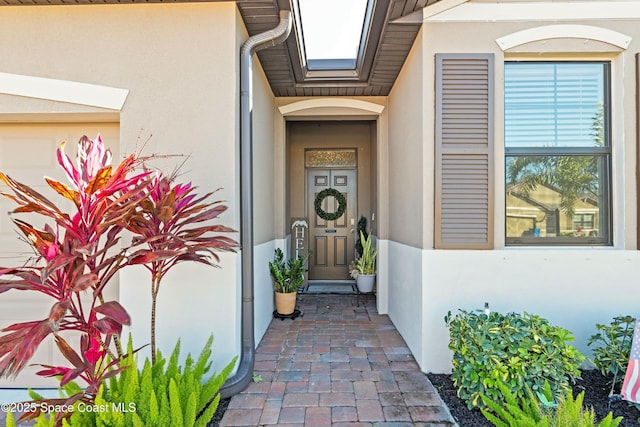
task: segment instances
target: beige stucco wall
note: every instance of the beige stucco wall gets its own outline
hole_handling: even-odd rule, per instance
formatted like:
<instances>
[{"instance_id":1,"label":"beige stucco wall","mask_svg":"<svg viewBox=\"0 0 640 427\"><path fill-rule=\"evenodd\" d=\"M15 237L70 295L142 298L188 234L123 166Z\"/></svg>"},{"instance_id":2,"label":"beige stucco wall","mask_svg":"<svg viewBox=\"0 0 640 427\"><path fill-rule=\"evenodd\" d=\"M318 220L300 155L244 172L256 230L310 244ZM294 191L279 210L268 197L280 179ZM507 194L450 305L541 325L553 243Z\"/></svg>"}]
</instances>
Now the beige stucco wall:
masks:
<instances>
[{"instance_id":1,"label":"beige stucco wall","mask_svg":"<svg viewBox=\"0 0 640 427\"><path fill-rule=\"evenodd\" d=\"M636 143L635 54L640 48L640 33L637 21L618 21L612 22L578 21L570 23L608 29L633 37L629 46L623 53L619 47L591 41L585 41L578 45L573 39L548 40L542 45L538 42L525 45L503 52L495 41L499 38L526 29L551 24L556 22L505 22L501 24L473 22L426 22L424 28L424 38L432 41L424 46L424 77L426 81L434 81L434 54L439 53L493 53L495 57L495 172L495 240L497 248L504 246L504 172L503 168L504 146L503 117L504 113L503 70L502 61L512 59L589 59L610 60L612 64L612 136L613 156L614 244L616 248L634 249L636 245L635 171ZM424 134L429 144L433 144L434 120L426 120ZM433 90L424 90L425 105L434 106ZM531 53L532 45L545 49L544 52ZM426 111L426 116L433 116L433 107ZM608 52L601 51L608 45ZM437 43L444 38L446 42Z\"/></svg>"},{"instance_id":2,"label":"beige stucco wall","mask_svg":"<svg viewBox=\"0 0 640 427\"><path fill-rule=\"evenodd\" d=\"M425 193L429 187L425 187L426 163L423 155L430 150L425 145L423 123L432 120L429 112L425 110L422 97L425 85L422 77L423 69L422 36L420 32L414 45L389 96L388 165L390 171L388 184L389 198L389 230L388 239L400 243L419 248L423 247L424 233L430 233L428 223L424 218L427 208L424 203L429 200Z\"/></svg>"},{"instance_id":3,"label":"beige stucco wall","mask_svg":"<svg viewBox=\"0 0 640 427\"><path fill-rule=\"evenodd\" d=\"M245 37L239 26L235 3L210 3L21 7L3 7L0 16L0 72L67 80L126 89L129 93L121 112L111 111L107 116L120 122L121 153L126 154L143 149L146 154L158 153L190 156L182 170L184 180L192 180L203 192L222 187L217 197L227 201L230 210L222 216L225 224L238 229L237 143L238 113L237 99L238 47ZM183 263L167 276L159 297L158 340L162 350L169 350L181 337L183 353L199 351L210 333L215 334L214 351L216 361L222 363L239 353L238 321L229 321L238 318L238 255L224 255L221 270ZM145 270L127 269L121 273L121 300L132 316L134 338L140 346L148 341L148 275ZM0 98L0 116L17 111L44 115L49 119L85 119L97 111L104 115L104 109L20 98L15 104L10 97L4 96ZM169 158L157 160L156 165L169 172L184 158ZM58 111L76 113L69 116L57 116Z\"/></svg>"},{"instance_id":4,"label":"beige stucco wall","mask_svg":"<svg viewBox=\"0 0 640 427\"><path fill-rule=\"evenodd\" d=\"M420 32L413 47L389 96L388 191L389 203L388 238L384 246L388 251L387 273L388 277L388 314L405 339L417 360L421 360L423 356L423 290L421 250L427 236L432 235L433 221L426 218L432 217L433 172L433 165L425 160L434 147L426 142L423 127L425 122L432 120L423 103L422 93L431 87L423 82L423 36Z\"/></svg>"},{"instance_id":5,"label":"beige stucco wall","mask_svg":"<svg viewBox=\"0 0 640 427\"><path fill-rule=\"evenodd\" d=\"M275 169L274 108L274 98L267 80L257 58L254 56L253 79L253 107L252 118L253 122L254 176L254 203L256 210L254 217L254 234L255 244L258 245L272 240L276 237L274 228L275 218L275 199L273 193L273 189L275 177Z\"/></svg>"},{"instance_id":6,"label":"beige stucco wall","mask_svg":"<svg viewBox=\"0 0 640 427\"><path fill-rule=\"evenodd\" d=\"M433 176L434 148L434 54L439 53L493 53L495 57L495 176L493 182L496 196L494 206L495 249L481 251L435 250L428 229L434 227L425 211L425 248L420 251L409 246L396 245L403 258L422 258L422 268L404 281L420 281L422 326L402 325L398 328L409 343L416 343L418 361L424 371L446 372L451 368L447 328L442 320L447 311L480 309L486 301L495 310L537 313L572 331L576 337L575 345L586 354L591 353L586 341L595 331L595 323L609 323L614 316L622 314L638 315L637 301L640 294L634 284L640 270L640 259L636 250L636 106L635 53L640 50L640 18L611 20L577 19L582 10L566 15L564 20L555 18L530 20L524 15L517 15L518 2L512 2L514 6L508 19L482 20L472 13L455 15L465 17L465 21L446 21L437 17L425 20L422 31L422 69L424 117L422 133L425 146L424 159L425 204L433 200L432 183L425 183ZM614 246L605 248L537 247L504 247L505 212L504 201L503 63L504 59L604 59L612 62L612 169ZM525 29L559 24L589 26L595 37L604 34L601 30L610 30L630 36L631 40L627 49L604 42L571 37L532 42L503 52L496 40ZM611 285L624 287L633 296L622 299ZM403 312L403 305L390 306L390 315ZM594 9L606 10L606 2L593 2ZM548 2L545 8L562 7L561 2Z\"/></svg>"}]
</instances>

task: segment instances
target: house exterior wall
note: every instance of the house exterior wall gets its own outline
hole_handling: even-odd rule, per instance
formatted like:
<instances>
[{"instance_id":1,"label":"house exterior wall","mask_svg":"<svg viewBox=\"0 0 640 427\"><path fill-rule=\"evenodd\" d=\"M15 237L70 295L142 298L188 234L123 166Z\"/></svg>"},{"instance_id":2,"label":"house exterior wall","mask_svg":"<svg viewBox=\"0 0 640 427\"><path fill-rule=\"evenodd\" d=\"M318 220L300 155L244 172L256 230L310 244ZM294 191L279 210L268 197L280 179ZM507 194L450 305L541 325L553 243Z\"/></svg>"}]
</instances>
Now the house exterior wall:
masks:
<instances>
[{"instance_id":1,"label":"house exterior wall","mask_svg":"<svg viewBox=\"0 0 640 427\"><path fill-rule=\"evenodd\" d=\"M3 7L0 17L0 54L3 59L0 72L74 81L125 89L130 91L121 111L3 95L0 99L0 120L31 120L35 118L52 121L106 119L118 121L120 128L120 152L124 154L140 151L148 138L143 154L159 153L190 156L183 169L183 179L192 181L203 192L222 187L216 197L227 201L229 209L222 217L222 223L238 229L239 188L238 183L238 100L238 48L246 36L234 3L203 3L123 5ZM209 335L214 334L214 357L218 367L239 353L239 255L224 254L220 270L193 264L181 264L166 276L158 302L158 345L165 353L173 348L177 340L181 338L183 354L199 352ZM120 277L120 300L131 314L133 339L140 345L149 341L149 275L144 269L124 269ZM171 157L154 162L168 173L184 159ZM264 83L260 83L259 102L265 102ZM259 236L264 241L269 237L263 233Z\"/></svg>"},{"instance_id":2,"label":"house exterior wall","mask_svg":"<svg viewBox=\"0 0 640 427\"><path fill-rule=\"evenodd\" d=\"M275 207L274 184L276 176L275 109L274 97L257 56L253 56L252 85L253 90L252 131L253 138L254 228L254 309L255 341L257 345L266 331L273 317L274 303L274 294L268 264L273 258L275 247L284 247L284 240L277 238L274 225L277 221ZM241 41L247 37L239 11L237 17L237 27L243 31Z\"/></svg>"},{"instance_id":3,"label":"house exterior wall","mask_svg":"<svg viewBox=\"0 0 640 427\"><path fill-rule=\"evenodd\" d=\"M423 174L425 205L433 200L432 188L434 139L434 107L435 53L491 53L495 55L495 120L494 161L496 166L494 181L494 248L490 250L434 250L429 209L424 212L424 240L421 247L422 268L413 274L420 283L401 295L412 308L390 303L389 313L408 343L415 343L412 348L429 349L415 354L424 372L448 372L451 367L451 353L447 348L449 337L442 317L449 311L480 309L488 301L493 310L504 312L527 312L539 314L575 333L577 349L588 355L587 339L595 330L595 323L609 323L615 315L624 314L639 315L637 302L640 292L637 286L640 258L636 249L636 84L635 53L640 50L639 16L630 16L629 11L637 9L628 2L624 18L599 19L593 11L607 10L608 2L589 2L589 7L568 9L569 2L546 2L534 19L526 13L528 4L513 2L504 9L508 14L494 14L495 19L485 20L479 9L455 10L431 16L427 7L422 31L417 42L421 50L421 76L412 76L407 69L412 66L410 57L390 97L390 128L394 126L395 108L402 108L394 102L404 87L422 84L423 126L420 137L425 148L422 165L406 163L402 171L409 167ZM612 183L613 247L505 247L505 224L503 63L505 59L542 59L598 59L612 62ZM558 24L586 26L596 40L604 29L614 31L631 37L628 48L582 37L567 36L535 41L503 51L496 40L523 30ZM394 320L401 316L401 309L422 313L421 327ZM390 302L393 296L397 274L390 274ZM421 309L416 311L416 296L420 294ZM486 2L469 2L465 7ZM406 267L400 259L398 268Z\"/></svg>"},{"instance_id":4,"label":"house exterior wall","mask_svg":"<svg viewBox=\"0 0 640 427\"><path fill-rule=\"evenodd\" d=\"M433 199L433 184L428 185L430 175L426 169L431 163L427 159L433 156L432 149L425 143L423 125L430 119L421 95L429 87L423 79L423 36L419 33L415 43L389 96L388 181L388 238L383 241L383 247L388 248L388 314L418 361L426 357L423 349L424 323L423 280L422 256L425 236L433 232L432 221L426 219L432 211L428 206Z\"/></svg>"}]
</instances>

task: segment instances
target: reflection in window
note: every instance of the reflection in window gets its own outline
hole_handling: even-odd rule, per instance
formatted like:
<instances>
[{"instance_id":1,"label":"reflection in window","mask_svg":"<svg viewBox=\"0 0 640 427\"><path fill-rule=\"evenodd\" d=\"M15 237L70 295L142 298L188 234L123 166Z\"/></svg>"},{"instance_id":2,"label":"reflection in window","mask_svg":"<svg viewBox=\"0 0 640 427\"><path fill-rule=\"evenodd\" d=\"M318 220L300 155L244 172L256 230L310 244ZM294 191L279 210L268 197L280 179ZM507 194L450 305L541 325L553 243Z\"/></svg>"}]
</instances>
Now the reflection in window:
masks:
<instances>
[{"instance_id":1,"label":"reflection in window","mask_svg":"<svg viewBox=\"0 0 640 427\"><path fill-rule=\"evenodd\" d=\"M570 244L610 244L610 163L608 79L608 63L560 62L511 62L505 64L505 144L506 208L506 244Z\"/></svg>"},{"instance_id":2,"label":"reflection in window","mask_svg":"<svg viewBox=\"0 0 640 427\"><path fill-rule=\"evenodd\" d=\"M602 209L607 206L605 192L601 191L605 186L606 158L597 156L514 156L506 158L507 184L506 195L507 239L514 243L524 242L529 238L546 238L546 245L552 241L568 243L599 243L602 237L608 235L607 214Z\"/></svg>"}]
</instances>

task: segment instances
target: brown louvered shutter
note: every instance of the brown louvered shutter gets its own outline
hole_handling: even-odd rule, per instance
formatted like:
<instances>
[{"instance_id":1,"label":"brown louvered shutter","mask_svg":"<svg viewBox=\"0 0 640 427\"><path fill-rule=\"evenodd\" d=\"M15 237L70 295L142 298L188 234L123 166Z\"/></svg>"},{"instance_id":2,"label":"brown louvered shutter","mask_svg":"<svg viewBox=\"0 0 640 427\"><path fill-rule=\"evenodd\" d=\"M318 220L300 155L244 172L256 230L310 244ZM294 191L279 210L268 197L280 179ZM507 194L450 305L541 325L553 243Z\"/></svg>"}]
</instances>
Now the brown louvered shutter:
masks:
<instances>
[{"instance_id":1,"label":"brown louvered shutter","mask_svg":"<svg viewBox=\"0 0 640 427\"><path fill-rule=\"evenodd\" d=\"M494 64L493 55L469 54L437 54L436 59L436 75L435 160L436 164L435 247L446 249L493 249L493 128Z\"/></svg>"}]
</instances>

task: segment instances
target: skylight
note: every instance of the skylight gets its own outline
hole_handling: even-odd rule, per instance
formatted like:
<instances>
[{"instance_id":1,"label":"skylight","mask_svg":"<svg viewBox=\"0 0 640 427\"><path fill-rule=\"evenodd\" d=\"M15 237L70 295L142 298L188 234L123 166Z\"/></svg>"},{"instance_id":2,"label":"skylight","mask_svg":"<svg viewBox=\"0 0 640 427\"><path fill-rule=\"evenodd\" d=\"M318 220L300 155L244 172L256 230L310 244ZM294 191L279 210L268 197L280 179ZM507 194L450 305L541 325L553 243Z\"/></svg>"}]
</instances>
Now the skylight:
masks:
<instances>
[{"instance_id":1,"label":"skylight","mask_svg":"<svg viewBox=\"0 0 640 427\"><path fill-rule=\"evenodd\" d=\"M367 12L368 0L298 0L307 66L308 70L349 69L355 69L360 48L363 29Z\"/></svg>"}]
</instances>

